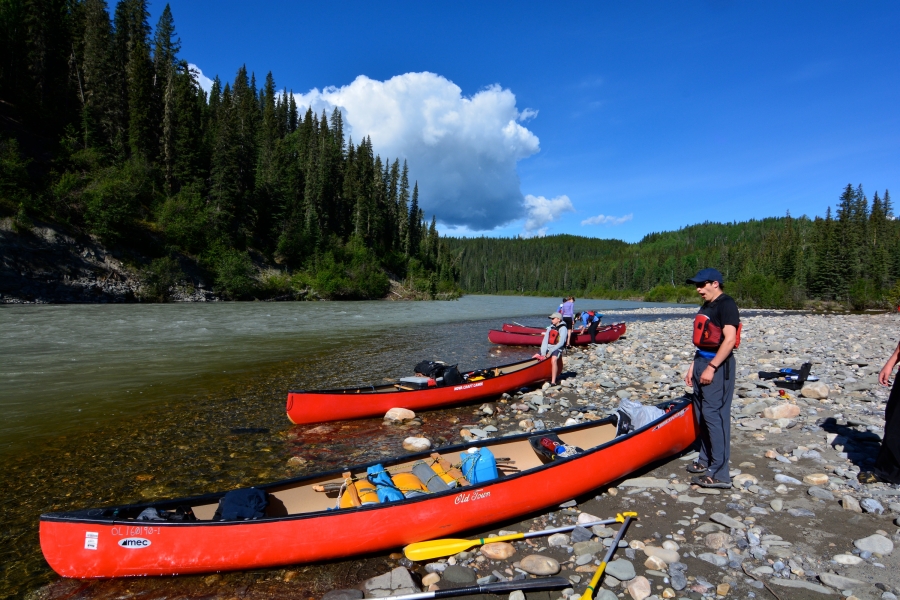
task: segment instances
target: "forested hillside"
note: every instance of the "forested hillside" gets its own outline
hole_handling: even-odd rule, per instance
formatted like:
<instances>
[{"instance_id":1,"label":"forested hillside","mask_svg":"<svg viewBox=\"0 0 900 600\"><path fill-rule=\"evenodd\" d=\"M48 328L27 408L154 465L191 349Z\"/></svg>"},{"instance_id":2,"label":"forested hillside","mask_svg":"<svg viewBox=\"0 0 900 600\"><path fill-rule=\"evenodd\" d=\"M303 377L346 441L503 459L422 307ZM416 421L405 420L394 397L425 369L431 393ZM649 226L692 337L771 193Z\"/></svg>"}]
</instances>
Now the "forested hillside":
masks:
<instances>
[{"instance_id":1,"label":"forested hillside","mask_svg":"<svg viewBox=\"0 0 900 600\"><path fill-rule=\"evenodd\" d=\"M770 218L739 223L705 223L670 232L649 234L636 244L566 235L530 239L444 238L449 249L459 256L460 284L464 291L482 293L516 292L597 297L639 297L657 301L696 300L696 291L682 284L701 267L713 266L721 270L726 279L726 290L748 306L773 307L803 307L808 300L838 301L856 309L895 306L900 300L900 222L895 220L889 192L868 199L861 185L855 188L848 184L839 198L834 216L829 206L825 218Z\"/></svg>"},{"instance_id":2,"label":"forested hillside","mask_svg":"<svg viewBox=\"0 0 900 600\"><path fill-rule=\"evenodd\" d=\"M181 54L174 19L168 5L153 30L148 24L147 0L120 0L111 15L105 0L0 0L0 218L9 217L24 236L36 219L62 224L77 233L94 235L143 270L145 299L166 299L171 287L184 278L181 267L187 260L209 276L221 293L232 298L273 297L378 298L388 293L390 274L421 296L453 295L455 275L434 226L418 208L418 184L410 185L406 163L378 157L370 139L345 139L341 113L300 115L292 94L278 88L271 72L260 83L241 66L232 81L216 80L207 96Z\"/></svg>"}]
</instances>

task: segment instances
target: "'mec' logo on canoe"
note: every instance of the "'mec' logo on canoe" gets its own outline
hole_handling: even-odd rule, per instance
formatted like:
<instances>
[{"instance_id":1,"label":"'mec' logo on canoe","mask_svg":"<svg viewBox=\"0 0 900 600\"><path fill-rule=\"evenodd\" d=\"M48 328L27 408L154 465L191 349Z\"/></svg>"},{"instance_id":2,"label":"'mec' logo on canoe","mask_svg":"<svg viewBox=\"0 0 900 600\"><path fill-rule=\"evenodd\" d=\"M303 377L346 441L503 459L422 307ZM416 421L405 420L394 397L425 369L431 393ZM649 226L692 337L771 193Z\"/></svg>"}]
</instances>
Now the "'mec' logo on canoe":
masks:
<instances>
[{"instance_id":1,"label":"'mec' logo on canoe","mask_svg":"<svg viewBox=\"0 0 900 600\"><path fill-rule=\"evenodd\" d=\"M125 538L118 541L118 545L125 548L138 549L147 547L151 545L151 541L147 539L143 538Z\"/></svg>"}]
</instances>

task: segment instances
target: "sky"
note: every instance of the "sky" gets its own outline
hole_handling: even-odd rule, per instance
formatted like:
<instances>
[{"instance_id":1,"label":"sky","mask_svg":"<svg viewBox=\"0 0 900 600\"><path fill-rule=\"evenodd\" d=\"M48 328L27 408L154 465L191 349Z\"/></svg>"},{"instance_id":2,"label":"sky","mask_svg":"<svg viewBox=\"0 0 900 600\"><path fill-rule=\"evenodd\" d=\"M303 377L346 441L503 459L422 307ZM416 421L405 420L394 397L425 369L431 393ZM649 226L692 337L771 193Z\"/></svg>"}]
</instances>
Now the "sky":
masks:
<instances>
[{"instance_id":1,"label":"sky","mask_svg":"<svg viewBox=\"0 0 900 600\"><path fill-rule=\"evenodd\" d=\"M426 218L436 217L441 235L536 236L564 233L636 242L646 234L708 221L739 221L786 215L824 216L847 184L862 185L869 198L893 187L900 194L900 35L900 3L891 1L740 2L728 1L566 3L554 7L545 2L347 2L335 5L275 0L252 4L227 0L171 0L170 5L182 44L181 56L208 77L231 81L242 64L255 74L259 84L271 70L277 86L293 92L299 104L317 111L339 109L356 144L367 134L381 158L407 160ZM166 3L150 4L152 26Z\"/></svg>"}]
</instances>

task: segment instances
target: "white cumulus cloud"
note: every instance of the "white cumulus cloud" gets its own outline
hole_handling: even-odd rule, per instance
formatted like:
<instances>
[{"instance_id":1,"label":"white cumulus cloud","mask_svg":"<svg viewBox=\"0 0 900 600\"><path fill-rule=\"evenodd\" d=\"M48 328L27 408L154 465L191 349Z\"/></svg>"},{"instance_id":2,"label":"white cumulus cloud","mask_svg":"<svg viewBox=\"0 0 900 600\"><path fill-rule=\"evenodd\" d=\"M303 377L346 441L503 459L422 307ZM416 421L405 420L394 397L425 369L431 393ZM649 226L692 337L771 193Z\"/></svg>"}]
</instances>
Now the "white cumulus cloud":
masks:
<instances>
[{"instance_id":1,"label":"white cumulus cloud","mask_svg":"<svg viewBox=\"0 0 900 600\"><path fill-rule=\"evenodd\" d=\"M294 96L302 111L309 107L319 114L339 106L344 117L345 135L352 135L355 144L370 135L375 151L385 159L408 160L410 179L419 181L421 207L427 216L435 215L446 226L462 226L474 230L490 230L522 217L523 199L516 167L518 161L539 152L539 139L519 122L535 117L538 111L527 109L519 113L513 92L495 84L467 98L456 84L437 74L422 72L399 75L383 82L360 76L348 85L314 90Z\"/></svg>"},{"instance_id":2,"label":"white cumulus cloud","mask_svg":"<svg viewBox=\"0 0 900 600\"><path fill-rule=\"evenodd\" d=\"M212 87L213 81L204 75L201 69L195 64L189 63L188 68L192 71L196 78L199 85L205 92L209 93Z\"/></svg>"},{"instance_id":3,"label":"white cumulus cloud","mask_svg":"<svg viewBox=\"0 0 900 600\"><path fill-rule=\"evenodd\" d=\"M540 196L526 195L524 203L527 215L521 236L526 238L535 237L542 237L546 235L548 224L559 219L563 213L575 211L571 201L565 194L551 199Z\"/></svg>"},{"instance_id":4,"label":"white cumulus cloud","mask_svg":"<svg viewBox=\"0 0 900 600\"><path fill-rule=\"evenodd\" d=\"M605 215L601 214L581 221L581 225L598 225L602 224L607 225L619 225L624 223L633 219L633 213L628 214L620 217Z\"/></svg>"}]
</instances>

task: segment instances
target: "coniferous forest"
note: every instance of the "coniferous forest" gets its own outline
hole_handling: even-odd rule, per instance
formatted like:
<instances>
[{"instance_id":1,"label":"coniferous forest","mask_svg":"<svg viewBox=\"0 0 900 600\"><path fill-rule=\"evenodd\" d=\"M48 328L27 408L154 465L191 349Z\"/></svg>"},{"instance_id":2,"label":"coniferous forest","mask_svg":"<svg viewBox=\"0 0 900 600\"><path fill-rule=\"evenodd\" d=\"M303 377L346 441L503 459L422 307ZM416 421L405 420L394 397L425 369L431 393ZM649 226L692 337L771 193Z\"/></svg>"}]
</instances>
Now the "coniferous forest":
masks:
<instances>
[{"instance_id":1,"label":"coniferous forest","mask_svg":"<svg viewBox=\"0 0 900 600\"><path fill-rule=\"evenodd\" d=\"M260 82L242 66L230 82L216 78L209 94L205 93L181 52L175 21L167 5L154 29L150 27L147 0L120 0L113 8L104 0L0 0L0 218L12 217L17 230L26 231L37 218L98 238L108 247L120 249L143 272L145 299L165 300L169 289L179 280L186 260L211 279L219 293L232 298L272 297L379 298L388 293L390 275L421 297L448 297L456 294L456 274L431 219L430 226L418 204L418 184L409 182L407 163L379 157L370 139L345 139L341 112L300 114L292 93L278 88L271 72Z\"/></svg>"},{"instance_id":2,"label":"coniferous forest","mask_svg":"<svg viewBox=\"0 0 900 600\"><path fill-rule=\"evenodd\" d=\"M519 293L558 296L565 294L598 298L641 298L651 301L697 301L696 289L684 285L685 280L707 265L718 268L726 278L725 290L744 306L779 308L804 308L822 301L852 309L895 308L900 304L900 222L895 220L889 192L868 199L861 185L855 188L848 184L839 197L834 215L829 206L825 218L785 217L730 223L704 223L669 232L648 234L638 243L563 235L529 239L443 238L450 252L459 256L460 285L463 291L481 293Z\"/></svg>"}]
</instances>

